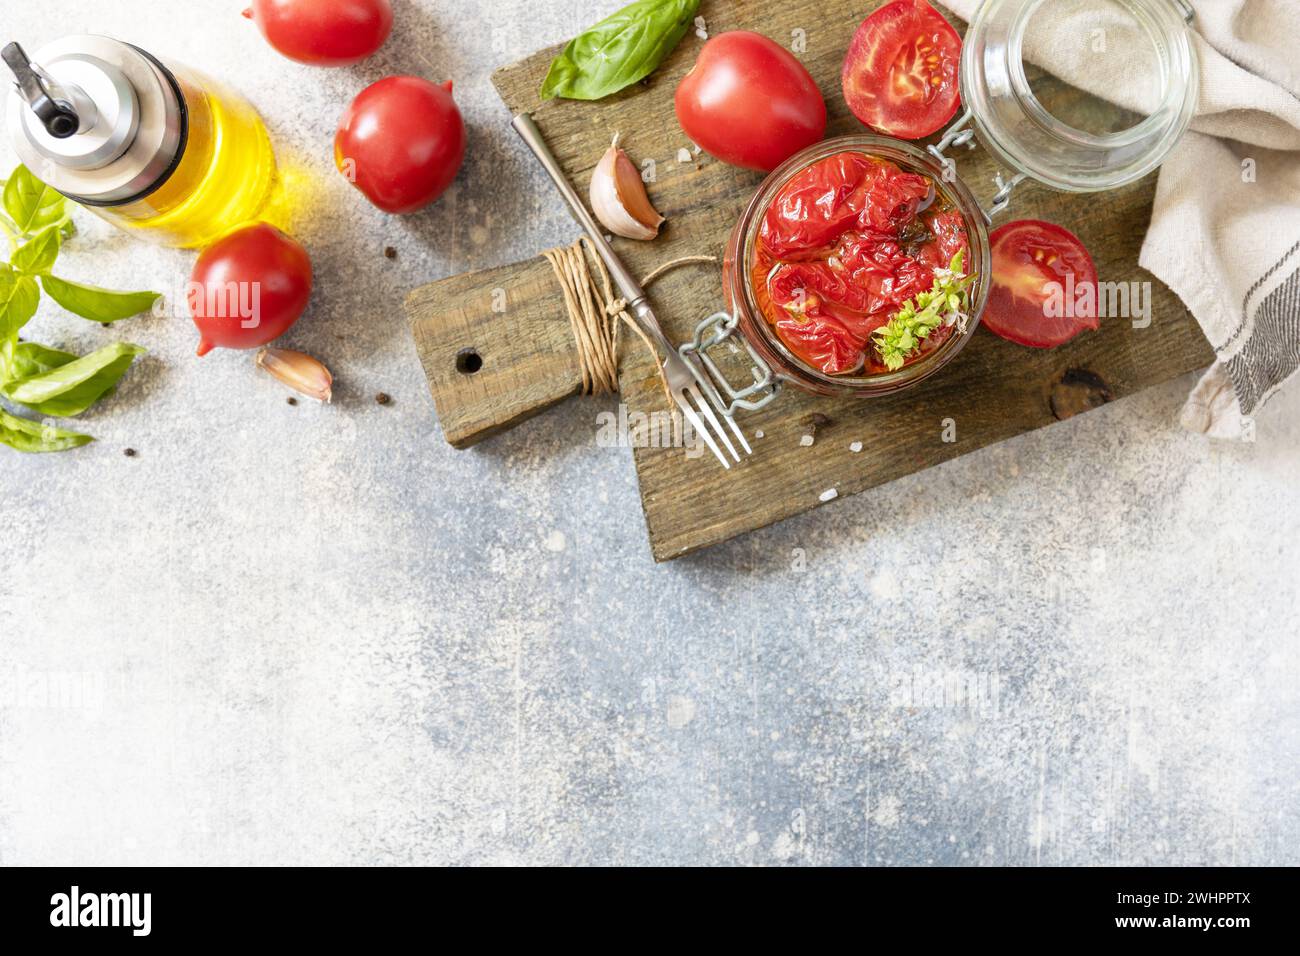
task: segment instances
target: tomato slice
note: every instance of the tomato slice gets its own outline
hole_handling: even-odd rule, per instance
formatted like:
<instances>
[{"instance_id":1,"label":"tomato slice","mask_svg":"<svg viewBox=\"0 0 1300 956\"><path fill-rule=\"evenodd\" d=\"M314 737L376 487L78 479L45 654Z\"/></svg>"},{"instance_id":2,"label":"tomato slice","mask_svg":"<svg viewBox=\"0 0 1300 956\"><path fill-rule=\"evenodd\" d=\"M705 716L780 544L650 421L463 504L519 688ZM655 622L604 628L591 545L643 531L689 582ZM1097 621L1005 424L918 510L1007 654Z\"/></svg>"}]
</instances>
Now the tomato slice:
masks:
<instances>
[{"instance_id":1,"label":"tomato slice","mask_svg":"<svg viewBox=\"0 0 1300 956\"><path fill-rule=\"evenodd\" d=\"M1085 331L1099 328L1096 266L1086 248L1072 232L1054 224L1031 219L1008 223L991 234L993 285L982 322L994 333L1017 344L1040 348L1051 348L1066 343Z\"/></svg>"},{"instance_id":2,"label":"tomato slice","mask_svg":"<svg viewBox=\"0 0 1300 956\"><path fill-rule=\"evenodd\" d=\"M922 139L942 129L955 116L960 100L958 73L962 41L948 21L924 0L896 0L877 10L860 25L851 43L843 66L842 81L844 95L849 108L865 124L880 133L906 139Z\"/></svg>"}]
</instances>

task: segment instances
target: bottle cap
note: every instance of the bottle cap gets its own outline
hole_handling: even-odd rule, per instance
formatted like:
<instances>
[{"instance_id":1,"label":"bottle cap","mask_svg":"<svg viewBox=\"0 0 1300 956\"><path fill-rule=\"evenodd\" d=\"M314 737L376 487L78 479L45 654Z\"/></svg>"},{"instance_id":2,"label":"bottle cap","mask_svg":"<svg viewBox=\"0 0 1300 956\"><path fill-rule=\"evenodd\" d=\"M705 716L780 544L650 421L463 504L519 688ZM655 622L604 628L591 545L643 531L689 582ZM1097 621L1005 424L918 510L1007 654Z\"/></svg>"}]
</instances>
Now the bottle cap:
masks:
<instances>
[{"instance_id":1,"label":"bottle cap","mask_svg":"<svg viewBox=\"0 0 1300 956\"><path fill-rule=\"evenodd\" d=\"M44 47L30 58L16 42L4 47L3 58L16 79L7 112L11 142L20 159L40 180L72 199L88 205L117 205L137 200L157 188L175 166L185 145L186 121L184 101L174 78L160 63L134 46L103 36L69 36Z\"/></svg>"}]
</instances>

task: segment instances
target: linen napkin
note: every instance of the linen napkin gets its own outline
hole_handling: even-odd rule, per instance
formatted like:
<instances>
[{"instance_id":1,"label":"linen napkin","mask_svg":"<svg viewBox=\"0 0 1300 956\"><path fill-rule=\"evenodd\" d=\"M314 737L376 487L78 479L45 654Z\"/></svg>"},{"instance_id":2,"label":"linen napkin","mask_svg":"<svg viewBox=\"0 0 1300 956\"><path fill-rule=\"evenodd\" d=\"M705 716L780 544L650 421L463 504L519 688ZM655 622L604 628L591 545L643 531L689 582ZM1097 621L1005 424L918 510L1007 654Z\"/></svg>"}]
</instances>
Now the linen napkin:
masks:
<instances>
[{"instance_id":1,"label":"linen napkin","mask_svg":"<svg viewBox=\"0 0 1300 956\"><path fill-rule=\"evenodd\" d=\"M1253 439L1253 416L1300 367L1300 62L1293 49L1300 32L1300 3L1295 0L1163 0L1173 5L1195 8L1194 41L1200 59L1200 94L1193 126L1162 166L1150 225L1139 263L1175 291L1195 316L1218 357L1190 396L1180 416L1185 427L1217 437ZM1087 91L1129 109L1144 110L1146 90L1115 69L1129 51L1149 46L1105 0L1050 0L1043 8L1052 18L1025 52L1032 63ZM979 0L944 0L944 5L968 21L979 5ZM1109 56L1093 56L1098 29L1103 31Z\"/></svg>"}]
</instances>

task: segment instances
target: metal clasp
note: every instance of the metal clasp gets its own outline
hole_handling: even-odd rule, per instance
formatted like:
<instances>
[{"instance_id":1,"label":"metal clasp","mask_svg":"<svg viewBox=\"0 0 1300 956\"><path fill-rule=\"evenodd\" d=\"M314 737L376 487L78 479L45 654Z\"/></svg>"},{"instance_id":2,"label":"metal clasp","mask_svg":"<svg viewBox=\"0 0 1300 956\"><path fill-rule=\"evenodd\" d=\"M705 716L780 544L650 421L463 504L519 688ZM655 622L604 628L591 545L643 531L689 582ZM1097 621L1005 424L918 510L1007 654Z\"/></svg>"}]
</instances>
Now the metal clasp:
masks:
<instances>
[{"instance_id":1,"label":"metal clasp","mask_svg":"<svg viewBox=\"0 0 1300 956\"><path fill-rule=\"evenodd\" d=\"M1012 193L1016 186L1028 178L1028 174L1024 172L1018 173L1009 180L1005 180L1001 172L995 175L995 184L999 189L993 198L992 205L984 213L987 222L991 226L993 217L1004 211L1010 206Z\"/></svg>"},{"instance_id":2,"label":"metal clasp","mask_svg":"<svg viewBox=\"0 0 1300 956\"><path fill-rule=\"evenodd\" d=\"M708 354L709 350L730 339L739 327L739 316L735 313L718 312L708 317L696 327L693 340L680 346L678 352L695 376L698 383L712 403L730 418L739 410L757 411L771 402L779 392L781 384L772 370L747 339L740 337L752 363L753 384L739 389L733 388L722 371Z\"/></svg>"},{"instance_id":3,"label":"metal clasp","mask_svg":"<svg viewBox=\"0 0 1300 956\"><path fill-rule=\"evenodd\" d=\"M927 147L927 151L940 162L943 168L943 178L945 182L953 182L956 178L956 162L945 153L955 146L964 146L972 150L976 146L972 112L968 109L957 122L950 126L939 143ZM987 224L992 225L993 218L1009 207L1013 190L1029 176L1026 172L1019 172L1008 180L999 171L994 181L998 191L993 197L992 204L988 209L980 208Z\"/></svg>"},{"instance_id":4,"label":"metal clasp","mask_svg":"<svg viewBox=\"0 0 1300 956\"><path fill-rule=\"evenodd\" d=\"M946 155L946 151L956 146L966 146L969 151L975 148L973 125L969 125L973 117L972 111L967 110L958 121L950 126L938 144L927 146L927 151L939 161L944 170L943 179L947 182L953 182L957 179L956 162Z\"/></svg>"}]
</instances>

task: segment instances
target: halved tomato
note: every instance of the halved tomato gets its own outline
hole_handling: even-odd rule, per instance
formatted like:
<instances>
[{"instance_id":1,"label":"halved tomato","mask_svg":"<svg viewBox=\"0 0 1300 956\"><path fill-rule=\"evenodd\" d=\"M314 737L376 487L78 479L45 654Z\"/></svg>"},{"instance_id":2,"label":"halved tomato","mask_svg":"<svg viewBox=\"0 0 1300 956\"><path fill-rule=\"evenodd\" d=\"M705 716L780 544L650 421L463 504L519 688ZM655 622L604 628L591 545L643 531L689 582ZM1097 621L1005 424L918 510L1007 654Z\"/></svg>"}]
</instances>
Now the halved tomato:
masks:
<instances>
[{"instance_id":1,"label":"halved tomato","mask_svg":"<svg viewBox=\"0 0 1300 956\"><path fill-rule=\"evenodd\" d=\"M1096 266L1086 248L1073 233L1050 222L1023 220L1006 224L991 234L993 284L982 324L999 336L1021 345L1049 349L1066 343L1085 331L1099 328Z\"/></svg>"},{"instance_id":2,"label":"halved tomato","mask_svg":"<svg viewBox=\"0 0 1300 956\"><path fill-rule=\"evenodd\" d=\"M846 103L860 121L880 133L906 139L922 139L940 130L954 117L960 102L958 75L962 41L948 21L924 0L895 0L875 12L860 25L851 43L843 66L842 83Z\"/></svg>"}]
</instances>

